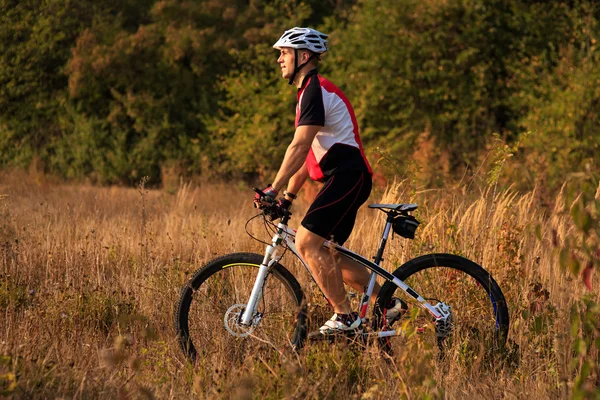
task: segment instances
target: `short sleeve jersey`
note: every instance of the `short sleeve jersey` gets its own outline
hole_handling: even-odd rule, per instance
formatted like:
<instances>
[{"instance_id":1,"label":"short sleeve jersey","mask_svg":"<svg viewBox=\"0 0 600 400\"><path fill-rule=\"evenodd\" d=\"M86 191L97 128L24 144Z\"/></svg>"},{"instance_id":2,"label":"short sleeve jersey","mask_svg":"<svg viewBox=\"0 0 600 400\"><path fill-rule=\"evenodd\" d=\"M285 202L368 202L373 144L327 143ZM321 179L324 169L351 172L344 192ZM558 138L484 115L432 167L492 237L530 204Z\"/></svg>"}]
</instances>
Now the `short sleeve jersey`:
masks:
<instances>
[{"instance_id":1,"label":"short sleeve jersey","mask_svg":"<svg viewBox=\"0 0 600 400\"><path fill-rule=\"evenodd\" d=\"M362 144L360 139L358 126L352 106L341 90L328 80L317 74L317 70L313 70L305 76L301 87L298 91L298 100L295 126L310 125L322 126L313 141L306 160L307 169L311 178L317 181L323 181L336 173L346 171L362 171L372 174L372 170L365 156Z\"/></svg>"}]
</instances>

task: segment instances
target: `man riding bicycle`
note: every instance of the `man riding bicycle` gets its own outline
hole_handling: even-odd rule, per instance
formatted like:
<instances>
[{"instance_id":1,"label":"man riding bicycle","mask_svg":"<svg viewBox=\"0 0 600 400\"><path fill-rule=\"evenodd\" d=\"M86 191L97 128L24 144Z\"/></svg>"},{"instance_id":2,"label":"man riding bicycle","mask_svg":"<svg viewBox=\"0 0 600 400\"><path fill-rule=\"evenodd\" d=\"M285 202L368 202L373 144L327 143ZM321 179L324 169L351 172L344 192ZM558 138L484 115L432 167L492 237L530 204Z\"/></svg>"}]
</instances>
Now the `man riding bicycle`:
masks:
<instances>
[{"instance_id":1,"label":"man riding bicycle","mask_svg":"<svg viewBox=\"0 0 600 400\"><path fill-rule=\"evenodd\" d=\"M372 186L372 170L365 155L359 135L358 125L351 104L339 88L318 74L317 68L323 54L327 49L327 35L313 29L296 27L284 32L280 39L272 46L280 52L278 60L283 78L298 89L294 137L287 150L274 182L262 191L274 199L287 184L280 203L284 207L289 207L308 177L324 184L305 215L297 232L295 242L297 250L307 263L316 281L332 306L335 314L319 329L324 335L344 331L361 331L361 319L356 312L352 312L343 282L361 292L368 283L370 274L366 268L350 259L331 252L322 246L327 239L342 245L347 240L354 226L358 209L369 197ZM386 312L389 324L399 318L403 305L399 299L395 299ZM380 288L376 283L372 297L376 298ZM255 199L256 206L261 208L261 200L258 194Z\"/></svg>"}]
</instances>

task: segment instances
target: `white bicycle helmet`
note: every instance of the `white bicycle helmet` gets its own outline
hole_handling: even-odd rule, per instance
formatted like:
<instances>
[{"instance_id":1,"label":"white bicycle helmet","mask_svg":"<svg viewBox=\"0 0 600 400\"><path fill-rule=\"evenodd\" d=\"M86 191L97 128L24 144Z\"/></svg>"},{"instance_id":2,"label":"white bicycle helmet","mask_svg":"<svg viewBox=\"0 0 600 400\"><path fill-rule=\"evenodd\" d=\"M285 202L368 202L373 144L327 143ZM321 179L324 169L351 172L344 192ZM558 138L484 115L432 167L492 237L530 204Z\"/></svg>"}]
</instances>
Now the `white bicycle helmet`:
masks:
<instances>
[{"instance_id":1,"label":"white bicycle helmet","mask_svg":"<svg viewBox=\"0 0 600 400\"><path fill-rule=\"evenodd\" d=\"M292 29L285 31L278 41L272 46L276 49L281 50L281 48L293 48L295 53L294 64L294 71L290 78L288 83L292 84L297 73L301 69L312 59L318 57L323 53L327 51L327 35L311 28L294 27ZM305 49L310 51L313 53L305 63L301 65L297 65L298 53L299 49Z\"/></svg>"},{"instance_id":2,"label":"white bicycle helmet","mask_svg":"<svg viewBox=\"0 0 600 400\"><path fill-rule=\"evenodd\" d=\"M285 31L278 41L273 46L274 48L279 49L283 47L287 47L295 49L307 49L314 53L321 54L327 51L327 35L311 28L292 27L292 29Z\"/></svg>"}]
</instances>

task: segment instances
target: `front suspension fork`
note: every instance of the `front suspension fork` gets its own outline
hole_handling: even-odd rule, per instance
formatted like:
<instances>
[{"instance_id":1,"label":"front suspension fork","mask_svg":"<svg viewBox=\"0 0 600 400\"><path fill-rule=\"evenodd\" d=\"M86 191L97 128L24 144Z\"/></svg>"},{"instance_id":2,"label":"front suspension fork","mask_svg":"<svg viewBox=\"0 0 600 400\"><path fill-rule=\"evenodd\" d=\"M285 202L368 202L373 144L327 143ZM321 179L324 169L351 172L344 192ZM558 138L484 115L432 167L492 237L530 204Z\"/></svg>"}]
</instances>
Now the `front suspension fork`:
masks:
<instances>
[{"instance_id":1,"label":"front suspension fork","mask_svg":"<svg viewBox=\"0 0 600 400\"><path fill-rule=\"evenodd\" d=\"M282 228L280 225L279 231L273 238L272 244L267 247L263 261L260 266L249 300L240 320L241 325L249 326L252 322L259 302L262 297L262 293L265 281L270 270L274 263L279 262L280 256L278 259L277 251L282 240L281 236Z\"/></svg>"}]
</instances>

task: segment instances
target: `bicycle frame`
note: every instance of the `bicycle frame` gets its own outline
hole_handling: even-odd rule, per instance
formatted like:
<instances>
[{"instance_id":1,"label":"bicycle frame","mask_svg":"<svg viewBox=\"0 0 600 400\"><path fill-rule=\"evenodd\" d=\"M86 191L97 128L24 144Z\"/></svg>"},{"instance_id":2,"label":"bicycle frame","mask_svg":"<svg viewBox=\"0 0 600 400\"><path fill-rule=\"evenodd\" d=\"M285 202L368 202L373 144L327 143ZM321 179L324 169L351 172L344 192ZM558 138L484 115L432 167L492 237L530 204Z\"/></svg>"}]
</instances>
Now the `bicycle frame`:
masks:
<instances>
[{"instance_id":1,"label":"bicycle frame","mask_svg":"<svg viewBox=\"0 0 600 400\"><path fill-rule=\"evenodd\" d=\"M363 319L366 315L375 284L377 275L393 283L418 302L419 306L426 310L437 320L447 317L449 313L436 308L401 280L394 276L379 265L382 260L383 254L392 226L393 217L388 215L376 257L372 262L344 247L326 240L323 247L332 248L341 254L363 265L371 271L368 286L362 296L359 315ZM294 240L297 233L286 225L290 215L285 214L277 226L277 230L272 239L272 243L268 245L247 305L239 323L247 326L251 325L259 301L262 295L262 289L270 268L273 264L278 262L283 257L277 253L283 243L302 263L312 277L312 273L306 262L297 251ZM395 330L377 332L378 337L394 336L399 333Z\"/></svg>"}]
</instances>

